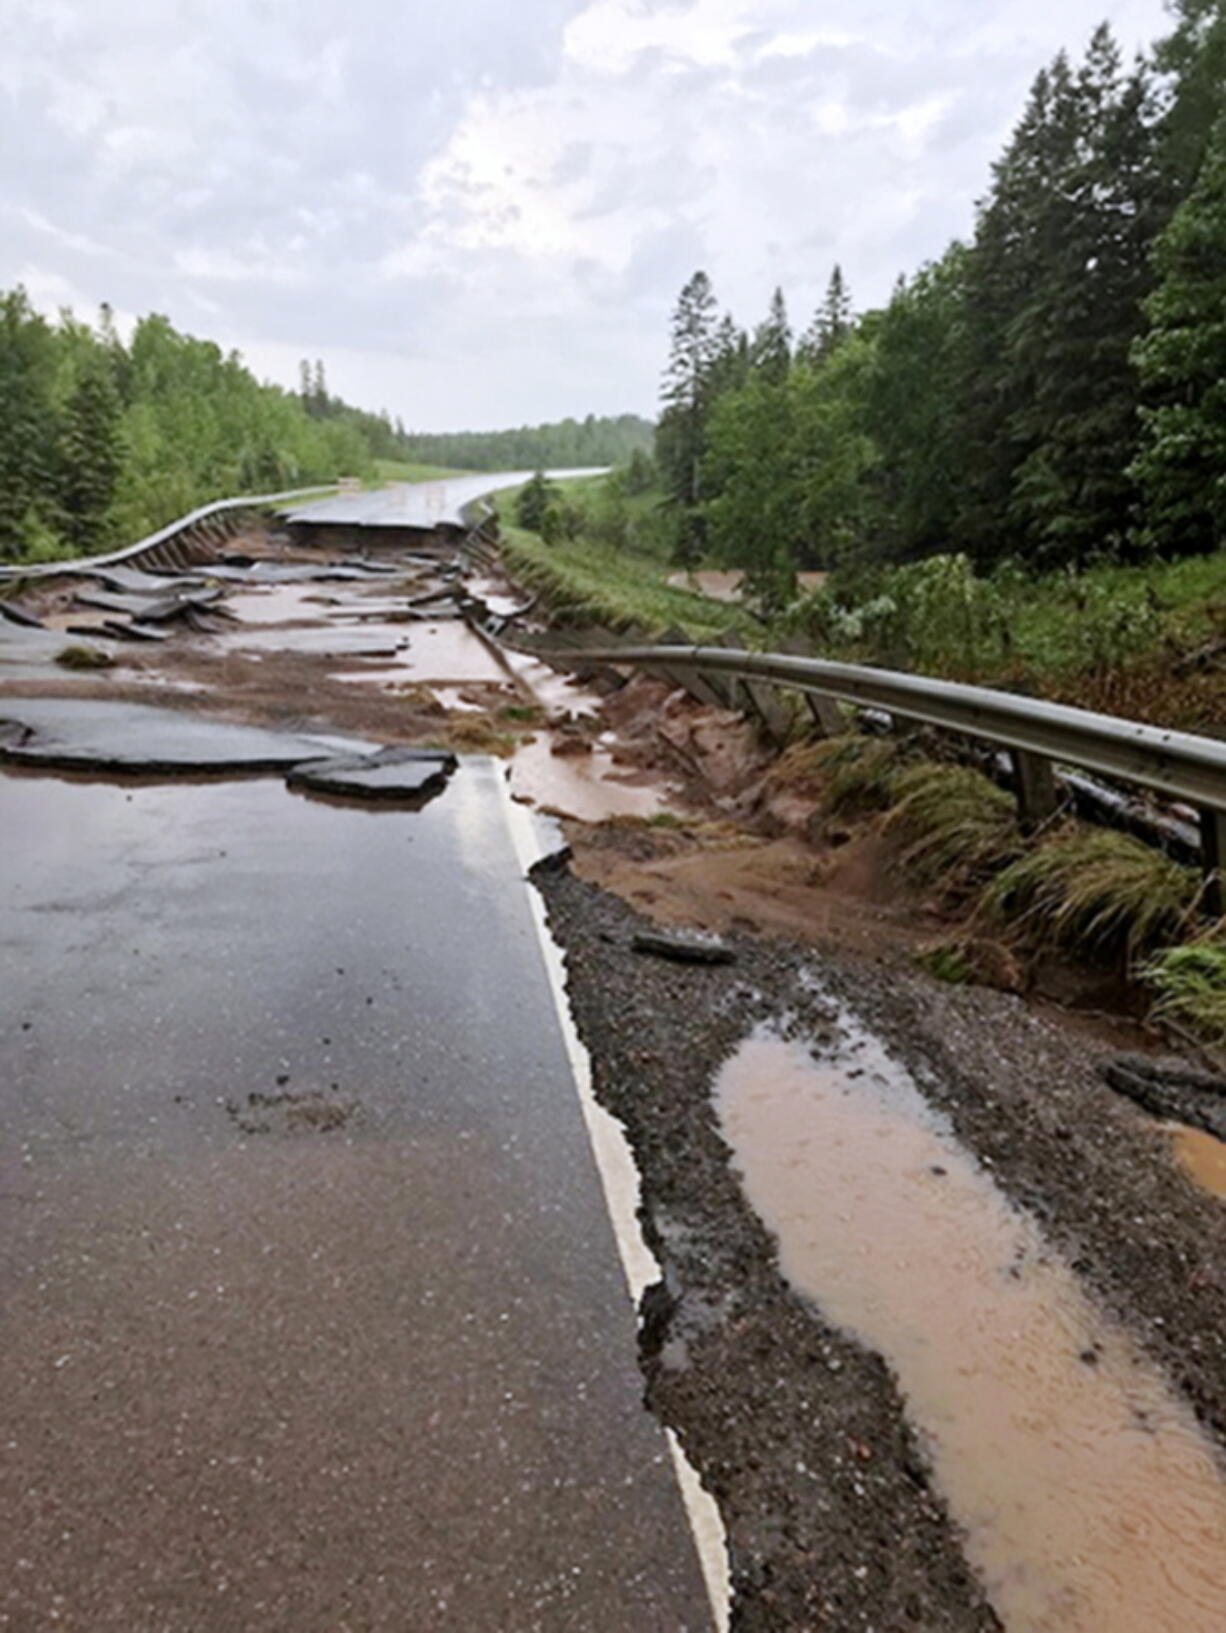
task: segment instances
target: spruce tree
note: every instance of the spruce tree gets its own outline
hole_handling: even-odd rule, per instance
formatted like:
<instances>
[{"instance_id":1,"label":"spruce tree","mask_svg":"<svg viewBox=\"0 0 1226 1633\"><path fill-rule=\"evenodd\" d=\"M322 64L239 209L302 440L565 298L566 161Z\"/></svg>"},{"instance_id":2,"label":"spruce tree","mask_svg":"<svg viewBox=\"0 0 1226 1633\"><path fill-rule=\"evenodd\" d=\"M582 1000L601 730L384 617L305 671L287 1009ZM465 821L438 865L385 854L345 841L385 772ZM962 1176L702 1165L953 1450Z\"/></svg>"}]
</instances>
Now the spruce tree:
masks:
<instances>
[{"instance_id":1,"label":"spruce tree","mask_svg":"<svg viewBox=\"0 0 1226 1633\"><path fill-rule=\"evenodd\" d=\"M1094 552L1119 554L1126 548L1135 522L1137 497L1128 470L1137 450L1139 382L1129 354L1144 325L1143 302L1152 284L1149 246L1165 215L1165 191L1157 159L1156 118L1148 76L1139 69L1125 78L1111 30L1105 24L1096 32L1067 96L1056 103L1047 197L1033 200L1031 227L1035 251L1025 294L1013 319L1004 349L1006 366L1014 371L1017 393L1011 434L1020 459L1012 474L1008 509L1009 531L1027 557L1048 563L1081 563Z\"/></svg>"},{"instance_id":2,"label":"spruce tree","mask_svg":"<svg viewBox=\"0 0 1226 1633\"><path fill-rule=\"evenodd\" d=\"M76 551L98 550L110 541L109 514L122 464L122 441L120 431L120 400L104 355L96 351L81 362L63 409L58 444L56 495L63 534Z\"/></svg>"},{"instance_id":3,"label":"spruce tree","mask_svg":"<svg viewBox=\"0 0 1226 1633\"><path fill-rule=\"evenodd\" d=\"M1158 69L1172 78L1172 96L1163 129L1163 154L1178 198L1185 197L1198 175L1219 116L1226 103L1226 4L1221 0L1170 0L1169 8L1177 20L1172 34L1157 45L1155 56Z\"/></svg>"},{"instance_id":4,"label":"spruce tree","mask_svg":"<svg viewBox=\"0 0 1226 1633\"><path fill-rule=\"evenodd\" d=\"M702 520L699 510L707 412L709 408L711 372L717 357L716 300L708 276L700 270L684 286L673 315L670 353L662 389L663 407L657 429L656 454L668 494L678 514L677 555L684 561L696 560L702 549Z\"/></svg>"},{"instance_id":5,"label":"spruce tree","mask_svg":"<svg viewBox=\"0 0 1226 1633\"><path fill-rule=\"evenodd\" d=\"M797 349L797 359L811 366L816 366L827 360L852 330L853 322L853 309L850 295L840 266L836 264L832 272L824 298Z\"/></svg>"},{"instance_id":6,"label":"spruce tree","mask_svg":"<svg viewBox=\"0 0 1226 1633\"><path fill-rule=\"evenodd\" d=\"M777 287L772 297L766 320L756 329L749 355L750 366L768 385L780 385L786 380L791 362L791 333L782 289Z\"/></svg>"},{"instance_id":7,"label":"spruce tree","mask_svg":"<svg viewBox=\"0 0 1226 1633\"><path fill-rule=\"evenodd\" d=\"M54 443L53 387L55 368L55 340L50 326L33 311L22 288L0 294L0 541L0 559L18 559L24 554L29 526L47 526Z\"/></svg>"},{"instance_id":8,"label":"spruce tree","mask_svg":"<svg viewBox=\"0 0 1226 1633\"><path fill-rule=\"evenodd\" d=\"M1144 447L1133 468L1146 502L1146 539L1165 553L1180 554L1211 551L1226 541L1226 112L1214 127L1195 186L1157 241L1154 258L1159 280L1146 305L1150 328L1133 351L1146 396Z\"/></svg>"}]
</instances>

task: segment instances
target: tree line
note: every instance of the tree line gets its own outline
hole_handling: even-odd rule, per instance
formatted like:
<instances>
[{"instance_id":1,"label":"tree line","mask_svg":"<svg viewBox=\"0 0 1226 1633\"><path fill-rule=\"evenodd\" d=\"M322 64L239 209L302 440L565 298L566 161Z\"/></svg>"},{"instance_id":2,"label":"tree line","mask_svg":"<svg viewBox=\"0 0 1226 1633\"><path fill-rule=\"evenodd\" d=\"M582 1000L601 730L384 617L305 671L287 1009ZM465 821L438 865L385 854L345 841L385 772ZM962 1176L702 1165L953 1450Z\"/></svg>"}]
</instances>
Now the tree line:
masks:
<instances>
[{"instance_id":1,"label":"tree line","mask_svg":"<svg viewBox=\"0 0 1226 1633\"><path fill-rule=\"evenodd\" d=\"M329 392L323 362L302 362L297 392L256 380L238 353L177 331L163 315L144 316L124 343L106 306L93 326L64 311L54 323L34 309L23 289L0 291L0 559L33 560L101 550L134 541L212 498L332 483L340 475L374 478L380 461L423 461L476 468L616 463L651 440L651 425L635 418L570 420L521 431L412 437L387 415L358 410Z\"/></svg>"},{"instance_id":2,"label":"tree line","mask_svg":"<svg viewBox=\"0 0 1226 1633\"><path fill-rule=\"evenodd\" d=\"M781 290L752 333L719 312L711 282L702 271L688 281L675 309L655 447L679 560L713 557L744 569L768 600L788 600L797 568L852 568L958 551L984 570L1009 557L1037 568L1213 551L1226 535L1226 7L1221 0L1172 0L1173 31L1146 56L1126 66L1107 24L1098 29L1078 64L1062 53L1039 76L978 211L974 236L897 284L888 305L856 316L839 267L810 326L795 339Z\"/></svg>"},{"instance_id":3,"label":"tree line","mask_svg":"<svg viewBox=\"0 0 1226 1633\"><path fill-rule=\"evenodd\" d=\"M452 433L402 433L399 440L400 457L417 462L477 470L567 468L625 464L636 453L651 450L654 429L651 422L635 414L601 417L588 414L584 419L567 418L561 421L498 431L464 431Z\"/></svg>"}]
</instances>

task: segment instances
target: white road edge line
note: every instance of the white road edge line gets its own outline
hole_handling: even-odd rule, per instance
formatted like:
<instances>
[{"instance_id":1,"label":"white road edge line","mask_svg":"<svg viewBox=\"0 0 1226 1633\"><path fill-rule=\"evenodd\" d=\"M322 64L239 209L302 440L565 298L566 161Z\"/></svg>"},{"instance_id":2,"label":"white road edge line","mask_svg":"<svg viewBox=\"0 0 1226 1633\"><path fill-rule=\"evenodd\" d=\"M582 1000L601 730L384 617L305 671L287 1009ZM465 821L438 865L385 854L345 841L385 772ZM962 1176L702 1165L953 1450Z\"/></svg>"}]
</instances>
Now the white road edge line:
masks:
<instances>
[{"instance_id":1,"label":"white road edge line","mask_svg":"<svg viewBox=\"0 0 1226 1633\"><path fill-rule=\"evenodd\" d=\"M645 1242L638 1223L639 1177L621 1124L598 1103L592 1090L590 1057L578 1034L566 994L565 959L548 926L543 901L526 876L542 854L531 814L513 799L502 766L497 769L507 823L516 856L524 872L531 913L584 1120L604 1190L606 1204L624 1270L628 1295L636 1310L644 1288L660 1279L660 1269ZM664 1429L718 1633L729 1633L731 1590L725 1530L716 1502L703 1486L671 1429Z\"/></svg>"}]
</instances>

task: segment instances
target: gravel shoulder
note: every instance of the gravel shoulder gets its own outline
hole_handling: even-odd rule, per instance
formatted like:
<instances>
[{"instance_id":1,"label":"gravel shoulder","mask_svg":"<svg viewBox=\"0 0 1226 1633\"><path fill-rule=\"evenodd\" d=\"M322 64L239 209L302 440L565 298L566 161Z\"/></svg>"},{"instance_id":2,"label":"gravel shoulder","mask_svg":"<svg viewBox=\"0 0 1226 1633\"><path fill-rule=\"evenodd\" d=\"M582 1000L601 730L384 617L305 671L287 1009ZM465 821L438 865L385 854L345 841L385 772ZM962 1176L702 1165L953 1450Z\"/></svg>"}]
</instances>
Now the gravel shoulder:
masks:
<instances>
[{"instance_id":1,"label":"gravel shoulder","mask_svg":"<svg viewBox=\"0 0 1226 1633\"><path fill-rule=\"evenodd\" d=\"M710 1083L721 1064L756 1023L787 1015L793 1027L818 1034L827 1021L810 973L848 1003L897 1055L1012 1199L1035 1216L1095 1300L1153 1356L1220 1446L1226 1445L1226 1209L1185 1177L1153 1122L1105 1086L1096 1069L1120 1044L994 990L943 987L887 952L875 959L765 937L733 936L738 962L726 967L676 965L633 952L631 939L650 924L622 900L562 868L537 871L553 931L566 955L571 1000L601 1103L623 1122L643 1181L642 1223L664 1278L644 1299L640 1354L649 1406L678 1433L725 1516L735 1593L734 1628L989 1630L1000 1625L971 1570L890 1372L879 1358L833 1327L780 1276L774 1241L745 1202L712 1108Z\"/></svg>"}]
</instances>

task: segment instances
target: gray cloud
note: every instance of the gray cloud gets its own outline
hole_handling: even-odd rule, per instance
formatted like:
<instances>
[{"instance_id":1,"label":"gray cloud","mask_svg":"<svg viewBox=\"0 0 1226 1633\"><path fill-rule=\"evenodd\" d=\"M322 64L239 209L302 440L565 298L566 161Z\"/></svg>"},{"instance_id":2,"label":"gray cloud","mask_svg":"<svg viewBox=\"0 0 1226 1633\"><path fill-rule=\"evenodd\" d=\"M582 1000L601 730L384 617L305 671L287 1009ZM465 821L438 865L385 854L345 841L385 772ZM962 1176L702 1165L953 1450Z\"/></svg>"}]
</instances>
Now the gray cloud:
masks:
<instances>
[{"instance_id":1,"label":"gray cloud","mask_svg":"<svg viewBox=\"0 0 1226 1633\"><path fill-rule=\"evenodd\" d=\"M305 0L0 0L0 284L24 279L40 304L166 311L177 323L244 350L256 368L291 383L298 355L326 356L334 384L355 400L390 408L418 426L499 423L577 412L652 408L669 310L682 280L702 264L743 322L756 322L777 282L803 325L837 257L862 305L884 298L895 278L970 229L974 206L1034 74L1062 45L1078 51L1100 15L1101 0L931 0L922 8L896 0L778 0L463 0L444 6ZM1127 48L1164 31L1162 0L1116 0L1113 19Z\"/></svg>"}]
</instances>

